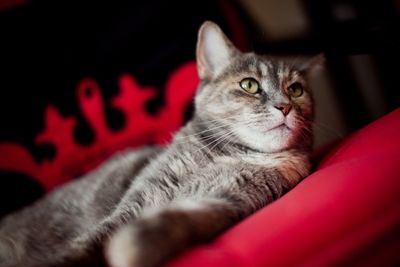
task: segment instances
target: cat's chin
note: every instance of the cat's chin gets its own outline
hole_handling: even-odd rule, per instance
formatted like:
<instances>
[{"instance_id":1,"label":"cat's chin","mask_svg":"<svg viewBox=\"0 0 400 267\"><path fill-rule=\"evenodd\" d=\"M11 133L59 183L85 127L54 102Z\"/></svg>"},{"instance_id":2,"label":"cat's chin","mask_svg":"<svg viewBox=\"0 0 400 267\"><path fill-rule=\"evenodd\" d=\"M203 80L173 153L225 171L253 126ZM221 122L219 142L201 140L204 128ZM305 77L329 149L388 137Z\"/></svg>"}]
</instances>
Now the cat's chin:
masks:
<instances>
[{"instance_id":1,"label":"cat's chin","mask_svg":"<svg viewBox=\"0 0 400 267\"><path fill-rule=\"evenodd\" d=\"M286 124L282 124L272 129L267 132L268 139L268 144L265 145L265 150L268 150L265 152L275 152L284 150L288 148L289 146L289 140L291 139L293 132Z\"/></svg>"},{"instance_id":2,"label":"cat's chin","mask_svg":"<svg viewBox=\"0 0 400 267\"><path fill-rule=\"evenodd\" d=\"M286 125L284 124L278 126L263 132L264 131L253 131L255 130L250 131L246 129L239 131L243 141L247 146L255 150L267 153L272 153L280 151L287 149L290 145L289 141L293 136L293 130Z\"/></svg>"}]
</instances>

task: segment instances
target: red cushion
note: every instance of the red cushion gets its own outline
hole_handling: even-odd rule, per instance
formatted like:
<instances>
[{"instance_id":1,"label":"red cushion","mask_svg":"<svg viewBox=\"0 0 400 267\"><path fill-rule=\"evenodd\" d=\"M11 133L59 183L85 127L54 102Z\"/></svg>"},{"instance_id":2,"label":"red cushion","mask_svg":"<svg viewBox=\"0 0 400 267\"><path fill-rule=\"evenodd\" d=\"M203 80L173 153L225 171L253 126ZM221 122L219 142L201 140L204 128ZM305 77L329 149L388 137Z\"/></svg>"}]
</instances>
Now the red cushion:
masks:
<instances>
[{"instance_id":1,"label":"red cushion","mask_svg":"<svg viewBox=\"0 0 400 267\"><path fill-rule=\"evenodd\" d=\"M324 266L328 265L353 266L385 266L400 262L400 198L400 143L397 138L400 132L400 108L371 124L347 138L325 157L315 172L282 198L263 209L228 231L211 244L198 247L189 251L182 256L170 262L168 266L219 266Z\"/></svg>"}]
</instances>

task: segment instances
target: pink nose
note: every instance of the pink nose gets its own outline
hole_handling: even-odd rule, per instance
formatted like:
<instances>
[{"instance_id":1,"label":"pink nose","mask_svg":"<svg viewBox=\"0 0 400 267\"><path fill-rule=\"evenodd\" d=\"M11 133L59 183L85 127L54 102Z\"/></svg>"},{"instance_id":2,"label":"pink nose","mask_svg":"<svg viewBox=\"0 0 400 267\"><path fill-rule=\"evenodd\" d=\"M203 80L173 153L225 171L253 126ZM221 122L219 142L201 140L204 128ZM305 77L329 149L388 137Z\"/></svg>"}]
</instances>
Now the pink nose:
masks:
<instances>
[{"instance_id":1,"label":"pink nose","mask_svg":"<svg viewBox=\"0 0 400 267\"><path fill-rule=\"evenodd\" d=\"M281 103L282 104L278 104L274 106L274 107L282 112L284 116L287 116L292 108L292 105L291 104L287 104Z\"/></svg>"}]
</instances>

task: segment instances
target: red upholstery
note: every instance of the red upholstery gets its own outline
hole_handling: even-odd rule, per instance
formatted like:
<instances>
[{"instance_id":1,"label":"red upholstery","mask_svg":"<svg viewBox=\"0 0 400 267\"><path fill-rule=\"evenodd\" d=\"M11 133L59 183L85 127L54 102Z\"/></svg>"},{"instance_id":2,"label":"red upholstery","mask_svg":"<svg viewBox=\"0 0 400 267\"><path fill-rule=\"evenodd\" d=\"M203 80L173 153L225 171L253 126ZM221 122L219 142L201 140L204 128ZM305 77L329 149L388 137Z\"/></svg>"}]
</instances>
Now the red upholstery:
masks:
<instances>
[{"instance_id":1,"label":"red upholstery","mask_svg":"<svg viewBox=\"0 0 400 267\"><path fill-rule=\"evenodd\" d=\"M179 267L214 266L328 266L392 266L400 263L400 143L398 138L400 131L400 110L399 108L349 137L328 154L318 166L316 171L285 196L268 206L231 229L211 244L196 248L171 262L169 266Z\"/></svg>"}]
</instances>

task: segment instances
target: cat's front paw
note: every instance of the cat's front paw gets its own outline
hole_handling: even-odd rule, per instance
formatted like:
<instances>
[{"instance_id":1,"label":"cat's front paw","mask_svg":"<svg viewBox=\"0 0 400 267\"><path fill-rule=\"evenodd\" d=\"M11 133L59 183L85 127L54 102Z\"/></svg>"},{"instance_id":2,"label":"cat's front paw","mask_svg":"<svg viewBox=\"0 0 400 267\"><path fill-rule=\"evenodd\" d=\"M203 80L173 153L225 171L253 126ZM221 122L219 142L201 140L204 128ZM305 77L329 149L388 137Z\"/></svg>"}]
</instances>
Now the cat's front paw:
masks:
<instances>
[{"instance_id":1,"label":"cat's front paw","mask_svg":"<svg viewBox=\"0 0 400 267\"><path fill-rule=\"evenodd\" d=\"M110 239L108 243L105 248L105 255L107 260L111 267L138 267L144 266L140 259L140 248L138 243L137 245L138 236L134 227L126 226L115 233Z\"/></svg>"},{"instance_id":2,"label":"cat's front paw","mask_svg":"<svg viewBox=\"0 0 400 267\"><path fill-rule=\"evenodd\" d=\"M214 233L213 227L209 231L205 225L209 225L204 220L203 216L207 214L211 210L206 209L201 212L201 209L191 213L190 210L181 210L174 208L165 208L160 210L152 210L147 212L142 218L136 219L116 232L111 238L106 246L105 256L110 266L115 267L152 267L159 266L171 258L185 250L193 243L210 236L209 232ZM219 223L215 223L208 227L214 226ZM210 217L214 218L214 212Z\"/></svg>"},{"instance_id":3,"label":"cat's front paw","mask_svg":"<svg viewBox=\"0 0 400 267\"><path fill-rule=\"evenodd\" d=\"M169 229L165 229L161 219L155 218L143 218L125 226L118 230L110 239L106 246L105 257L111 267L150 267L159 266L171 253L171 247L174 247L170 244L171 238L168 238Z\"/></svg>"}]
</instances>

